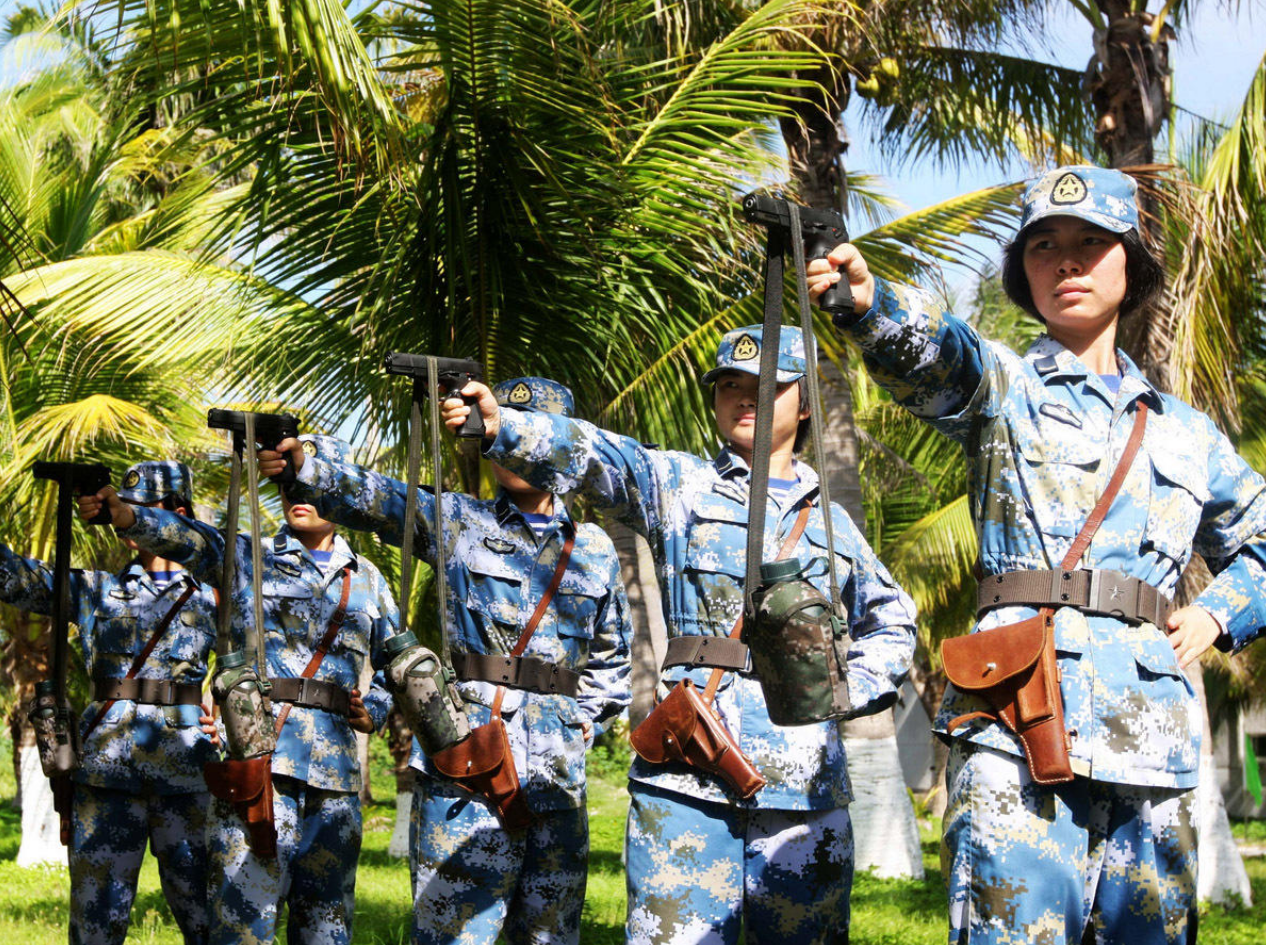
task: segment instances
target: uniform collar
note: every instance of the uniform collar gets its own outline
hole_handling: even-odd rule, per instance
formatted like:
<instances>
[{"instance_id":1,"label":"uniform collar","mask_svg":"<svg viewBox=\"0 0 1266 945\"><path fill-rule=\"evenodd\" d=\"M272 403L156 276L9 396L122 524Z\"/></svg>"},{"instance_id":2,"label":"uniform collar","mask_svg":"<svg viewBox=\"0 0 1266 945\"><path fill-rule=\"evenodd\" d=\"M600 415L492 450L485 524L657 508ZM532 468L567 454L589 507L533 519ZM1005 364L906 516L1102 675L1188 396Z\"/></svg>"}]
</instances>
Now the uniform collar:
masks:
<instances>
[{"instance_id":1,"label":"uniform collar","mask_svg":"<svg viewBox=\"0 0 1266 945\"><path fill-rule=\"evenodd\" d=\"M195 584L194 580L186 569L182 569L165 587L160 590L137 558L132 560L119 575L121 583L136 582L156 596L162 596L174 587Z\"/></svg>"},{"instance_id":2,"label":"uniform collar","mask_svg":"<svg viewBox=\"0 0 1266 945\"><path fill-rule=\"evenodd\" d=\"M722 480L713 489L719 493L730 497L743 504L747 503L749 489L750 469L747 463L736 453L727 446L721 449L714 460L714 466ZM787 508L791 508L803 498L817 491L818 487L818 475L813 468L797 460L793 460L793 470L799 480L788 496Z\"/></svg>"},{"instance_id":3,"label":"uniform collar","mask_svg":"<svg viewBox=\"0 0 1266 945\"><path fill-rule=\"evenodd\" d=\"M504 528L510 526L529 527L526 519L521 511L511 498L507 490L499 488L494 504L494 511L498 525ZM562 527L571 527L573 523L566 506L560 497L556 495L553 502L554 512L552 521Z\"/></svg>"},{"instance_id":4,"label":"uniform collar","mask_svg":"<svg viewBox=\"0 0 1266 945\"><path fill-rule=\"evenodd\" d=\"M1047 386L1057 383L1081 379L1087 389L1094 390L1111 405L1116 401L1107 389L1099 375L1091 371L1075 354L1049 335L1043 334L1034 341L1024 356ZM1163 410L1163 400L1159 392L1123 350L1118 348L1115 352L1122 377L1121 388L1121 401L1123 405L1140 398L1145 399L1153 410Z\"/></svg>"},{"instance_id":5,"label":"uniform collar","mask_svg":"<svg viewBox=\"0 0 1266 945\"><path fill-rule=\"evenodd\" d=\"M315 561L304 545L299 540L289 526L283 524L272 540L272 552L273 556L288 555L297 555ZM358 559L344 538L336 531L334 535L332 552L326 576L332 575L350 566L353 570L357 569Z\"/></svg>"}]
</instances>

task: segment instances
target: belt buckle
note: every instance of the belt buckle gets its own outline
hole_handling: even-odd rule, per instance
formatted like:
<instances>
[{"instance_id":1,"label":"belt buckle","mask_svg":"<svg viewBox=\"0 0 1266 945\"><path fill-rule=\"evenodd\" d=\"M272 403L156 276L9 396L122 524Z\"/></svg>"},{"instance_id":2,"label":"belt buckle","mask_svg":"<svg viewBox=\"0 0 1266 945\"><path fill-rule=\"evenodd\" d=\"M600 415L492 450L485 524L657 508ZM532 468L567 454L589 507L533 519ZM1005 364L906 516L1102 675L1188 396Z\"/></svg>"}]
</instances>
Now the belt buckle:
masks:
<instances>
[{"instance_id":1,"label":"belt buckle","mask_svg":"<svg viewBox=\"0 0 1266 945\"><path fill-rule=\"evenodd\" d=\"M1088 606L1094 612L1114 617L1130 623L1137 623L1139 585L1137 581L1118 571L1096 569L1091 571L1091 579Z\"/></svg>"}]
</instances>

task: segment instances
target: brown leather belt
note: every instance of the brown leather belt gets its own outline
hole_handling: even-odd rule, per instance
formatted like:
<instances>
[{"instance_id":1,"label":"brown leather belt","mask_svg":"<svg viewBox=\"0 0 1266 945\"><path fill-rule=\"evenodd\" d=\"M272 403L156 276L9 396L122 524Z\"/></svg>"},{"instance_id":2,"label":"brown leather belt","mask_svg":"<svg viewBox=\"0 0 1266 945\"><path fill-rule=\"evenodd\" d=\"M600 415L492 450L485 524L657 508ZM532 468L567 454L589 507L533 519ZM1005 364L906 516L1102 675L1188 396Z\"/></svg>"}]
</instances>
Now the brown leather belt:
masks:
<instances>
[{"instance_id":1,"label":"brown leather belt","mask_svg":"<svg viewBox=\"0 0 1266 945\"><path fill-rule=\"evenodd\" d=\"M341 687L333 683L306 677L269 677L271 688L269 696L273 701L289 703L302 707L318 709L346 717L350 712L350 694Z\"/></svg>"},{"instance_id":2,"label":"brown leather belt","mask_svg":"<svg viewBox=\"0 0 1266 945\"><path fill-rule=\"evenodd\" d=\"M495 655L454 652L452 656L453 668L460 680L481 681L549 695L555 693L575 698L579 689L580 674L541 659L527 656Z\"/></svg>"},{"instance_id":3,"label":"brown leather belt","mask_svg":"<svg viewBox=\"0 0 1266 945\"><path fill-rule=\"evenodd\" d=\"M153 705L200 705L202 700L202 688L200 684L178 682L172 679L134 678L100 678L92 680L92 700L96 702L124 700Z\"/></svg>"},{"instance_id":4,"label":"brown leather belt","mask_svg":"<svg viewBox=\"0 0 1266 945\"><path fill-rule=\"evenodd\" d=\"M1172 608L1170 600L1149 584L1116 571L1079 569L1015 571L985 577L979 584L977 617L996 607L1018 605L1041 607L1071 606L1088 613L1113 616L1133 624L1151 623L1164 630Z\"/></svg>"},{"instance_id":5,"label":"brown leather belt","mask_svg":"<svg viewBox=\"0 0 1266 945\"><path fill-rule=\"evenodd\" d=\"M717 668L732 671L746 671L751 669L749 647L737 639L719 636L705 636L689 635L669 638L663 665L664 669L674 666L685 665Z\"/></svg>"}]
</instances>

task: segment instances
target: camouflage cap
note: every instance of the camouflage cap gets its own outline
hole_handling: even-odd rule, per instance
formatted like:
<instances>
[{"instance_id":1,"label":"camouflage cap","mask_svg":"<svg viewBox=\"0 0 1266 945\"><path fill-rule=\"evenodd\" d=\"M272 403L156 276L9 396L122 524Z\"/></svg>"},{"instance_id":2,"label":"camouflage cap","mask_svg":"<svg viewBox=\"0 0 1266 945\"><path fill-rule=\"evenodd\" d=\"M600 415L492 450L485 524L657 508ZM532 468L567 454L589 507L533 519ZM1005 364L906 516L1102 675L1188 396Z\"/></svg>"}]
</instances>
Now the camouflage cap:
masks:
<instances>
[{"instance_id":1,"label":"camouflage cap","mask_svg":"<svg viewBox=\"0 0 1266 945\"><path fill-rule=\"evenodd\" d=\"M1123 233L1138 226L1137 185L1134 179L1118 170L1085 165L1059 167L1046 173L1027 189L1022 198L1021 233L1038 220L1053 216L1070 216L1082 219L1115 233Z\"/></svg>"},{"instance_id":2,"label":"camouflage cap","mask_svg":"<svg viewBox=\"0 0 1266 945\"><path fill-rule=\"evenodd\" d=\"M524 410L537 410L569 417L574 416L574 399L570 390L565 386L548 378L527 376L505 380L495 385L492 390L498 404Z\"/></svg>"},{"instance_id":3,"label":"camouflage cap","mask_svg":"<svg viewBox=\"0 0 1266 945\"><path fill-rule=\"evenodd\" d=\"M117 492L121 499L132 504L147 504L159 502L171 494L187 500L192 500L192 476L189 468L182 462L166 460L162 461L147 461L135 464L126 471Z\"/></svg>"},{"instance_id":4,"label":"camouflage cap","mask_svg":"<svg viewBox=\"0 0 1266 945\"><path fill-rule=\"evenodd\" d=\"M732 330L724 335L718 348L715 367L703 375L701 382L706 385L714 382L724 371L738 371L755 375L759 374L761 348L763 337L763 325L753 325ZM787 383L798 380L805 375L806 359L802 330L796 326L785 325L781 327L777 377L778 383Z\"/></svg>"},{"instance_id":5,"label":"camouflage cap","mask_svg":"<svg viewBox=\"0 0 1266 945\"><path fill-rule=\"evenodd\" d=\"M348 464L355 464L354 450L351 444L336 437L317 434L302 434L298 438L306 455L317 457L326 461Z\"/></svg>"}]
</instances>

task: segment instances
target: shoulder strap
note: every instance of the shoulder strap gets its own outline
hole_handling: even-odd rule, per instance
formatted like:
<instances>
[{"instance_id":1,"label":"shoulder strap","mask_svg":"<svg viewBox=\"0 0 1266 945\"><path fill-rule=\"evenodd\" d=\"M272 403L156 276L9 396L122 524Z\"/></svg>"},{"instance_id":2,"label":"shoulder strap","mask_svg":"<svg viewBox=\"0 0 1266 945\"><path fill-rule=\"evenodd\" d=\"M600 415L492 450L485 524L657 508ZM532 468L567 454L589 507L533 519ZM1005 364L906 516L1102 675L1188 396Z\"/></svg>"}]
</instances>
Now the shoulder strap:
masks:
<instances>
[{"instance_id":1,"label":"shoulder strap","mask_svg":"<svg viewBox=\"0 0 1266 945\"><path fill-rule=\"evenodd\" d=\"M788 557L795 549L807 525L811 508L811 501L807 497L803 502L793 526L780 548L776 560L782 560ZM701 696L709 705L713 700L721 680L726 670L716 667L709 677L708 682ZM740 613L728 637L732 639L739 638L743 629L745 606Z\"/></svg>"},{"instance_id":2,"label":"shoulder strap","mask_svg":"<svg viewBox=\"0 0 1266 945\"><path fill-rule=\"evenodd\" d=\"M301 678L311 678L319 668L343 624L350 596L351 570L350 565L344 567L340 601L332 617L325 633L319 642L315 651L301 674ZM293 703L286 703L275 721L275 734L279 736L292 708Z\"/></svg>"},{"instance_id":3,"label":"shoulder strap","mask_svg":"<svg viewBox=\"0 0 1266 945\"><path fill-rule=\"evenodd\" d=\"M172 622L197 589L197 583L190 579L184 591L161 620L140 653L135 658L124 678L131 679L139 672ZM112 699L106 702L89 724L82 737L85 742L116 701Z\"/></svg>"},{"instance_id":4,"label":"shoulder strap","mask_svg":"<svg viewBox=\"0 0 1266 945\"><path fill-rule=\"evenodd\" d=\"M1147 420L1148 410L1146 403L1139 401L1129 438L1106 489L1100 497L1061 563L1061 568L1066 571L1071 570L1076 566L1088 548L1092 539L1104 520L1121 487L1142 443Z\"/></svg>"},{"instance_id":5,"label":"shoulder strap","mask_svg":"<svg viewBox=\"0 0 1266 945\"><path fill-rule=\"evenodd\" d=\"M573 526L566 539L550 583L537 605L534 611L509 655L517 657L522 655L558 589L566 570L575 541L575 531ZM499 717L505 691L505 686L498 686L492 708L492 717Z\"/></svg>"}]
</instances>

